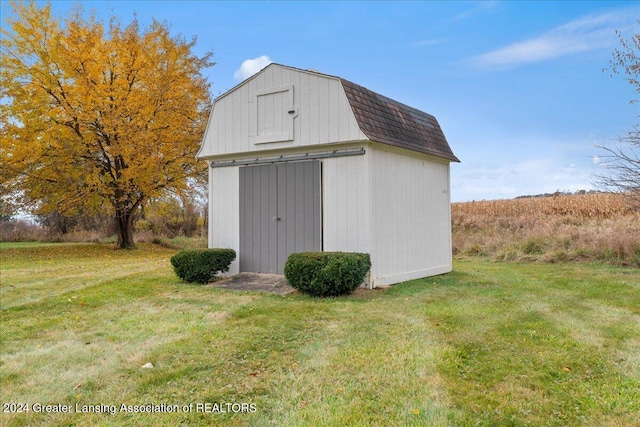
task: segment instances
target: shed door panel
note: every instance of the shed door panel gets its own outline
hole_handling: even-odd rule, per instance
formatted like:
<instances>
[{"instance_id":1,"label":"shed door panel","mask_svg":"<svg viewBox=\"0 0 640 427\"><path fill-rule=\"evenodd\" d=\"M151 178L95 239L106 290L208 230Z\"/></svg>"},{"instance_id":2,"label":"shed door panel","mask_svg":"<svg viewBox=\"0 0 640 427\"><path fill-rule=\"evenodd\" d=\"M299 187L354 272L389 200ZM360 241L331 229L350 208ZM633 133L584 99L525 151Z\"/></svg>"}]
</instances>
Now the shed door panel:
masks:
<instances>
[{"instance_id":1,"label":"shed door panel","mask_svg":"<svg viewBox=\"0 0 640 427\"><path fill-rule=\"evenodd\" d=\"M271 219L270 212L276 212L276 170L265 166L240 168L240 252L239 257L240 271L269 271L276 262L276 249L272 243L276 239L277 223Z\"/></svg>"},{"instance_id":2,"label":"shed door panel","mask_svg":"<svg viewBox=\"0 0 640 427\"><path fill-rule=\"evenodd\" d=\"M278 259L279 271L283 270L286 260L291 253L307 251L322 251L321 203L320 166L320 161L308 161L306 162L299 162L278 164L278 215L280 219L278 223Z\"/></svg>"},{"instance_id":3,"label":"shed door panel","mask_svg":"<svg viewBox=\"0 0 640 427\"><path fill-rule=\"evenodd\" d=\"M245 167L240 169L240 271L253 272L266 272L282 274L287 257L294 252L322 250L322 237L320 161L306 161Z\"/></svg>"},{"instance_id":4,"label":"shed door panel","mask_svg":"<svg viewBox=\"0 0 640 427\"><path fill-rule=\"evenodd\" d=\"M294 139L294 119L296 111L293 102L293 85L286 86L258 91L256 98L256 114L255 143L266 143L273 142L290 141Z\"/></svg>"}]
</instances>

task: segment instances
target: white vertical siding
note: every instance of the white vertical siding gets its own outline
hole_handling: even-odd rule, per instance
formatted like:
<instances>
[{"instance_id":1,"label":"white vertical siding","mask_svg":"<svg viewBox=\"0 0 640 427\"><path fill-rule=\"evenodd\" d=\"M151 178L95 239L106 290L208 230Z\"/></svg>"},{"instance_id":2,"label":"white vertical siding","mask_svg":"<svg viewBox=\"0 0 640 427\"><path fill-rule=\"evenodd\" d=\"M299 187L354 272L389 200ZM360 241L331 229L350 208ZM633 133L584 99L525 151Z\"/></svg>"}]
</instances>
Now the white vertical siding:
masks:
<instances>
[{"instance_id":1,"label":"white vertical siding","mask_svg":"<svg viewBox=\"0 0 640 427\"><path fill-rule=\"evenodd\" d=\"M236 260L232 263L228 274L237 274L239 270L238 254L239 250L239 167L227 167L225 168L209 168L209 227L208 246L211 248L230 248L235 250L237 255Z\"/></svg>"},{"instance_id":2,"label":"white vertical siding","mask_svg":"<svg viewBox=\"0 0 640 427\"><path fill-rule=\"evenodd\" d=\"M360 131L339 79L272 64L265 70L218 99L214 104L200 152L198 157L205 157L228 154L335 143L339 142L367 140L366 136ZM265 113L258 115L258 94L277 87L291 86L293 91L293 106L278 106L278 108L296 108L293 140L263 144L257 136L260 117L265 117Z\"/></svg>"},{"instance_id":3,"label":"white vertical siding","mask_svg":"<svg viewBox=\"0 0 640 427\"><path fill-rule=\"evenodd\" d=\"M371 279L374 286L394 283L452 271L451 244L449 178L449 164L404 155L384 150L371 148L368 152L370 156L371 196L371 250L372 266Z\"/></svg>"},{"instance_id":4,"label":"white vertical siding","mask_svg":"<svg viewBox=\"0 0 640 427\"><path fill-rule=\"evenodd\" d=\"M324 159L322 163L323 189L323 246L325 251L370 252L370 221L369 198L369 171L367 155L359 156Z\"/></svg>"}]
</instances>

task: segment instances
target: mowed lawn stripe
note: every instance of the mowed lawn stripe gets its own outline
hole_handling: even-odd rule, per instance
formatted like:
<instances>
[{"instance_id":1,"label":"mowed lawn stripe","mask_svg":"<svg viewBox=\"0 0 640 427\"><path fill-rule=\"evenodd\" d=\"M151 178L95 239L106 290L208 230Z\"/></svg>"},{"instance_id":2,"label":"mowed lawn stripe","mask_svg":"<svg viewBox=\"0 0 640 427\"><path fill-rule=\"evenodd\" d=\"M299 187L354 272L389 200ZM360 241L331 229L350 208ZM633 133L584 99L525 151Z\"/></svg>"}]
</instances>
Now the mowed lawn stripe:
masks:
<instances>
[{"instance_id":1,"label":"mowed lawn stripe","mask_svg":"<svg viewBox=\"0 0 640 427\"><path fill-rule=\"evenodd\" d=\"M2 272L0 284L0 311L18 305L28 304L51 297L55 297L87 287L135 275L141 275L164 268L170 271L169 257L176 251L153 247L149 244L139 251L115 251L112 245L98 244L82 244L53 246L49 245L30 247L5 248L0 251Z\"/></svg>"},{"instance_id":2,"label":"mowed lawn stripe","mask_svg":"<svg viewBox=\"0 0 640 427\"><path fill-rule=\"evenodd\" d=\"M454 418L456 425L506 425L521 419L523 425L636 425L640 420L640 373L637 354L640 342L639 285L629 281L629 270L618 270L603 266L563 266L559 275L553 266L533 264L504 264L465 262L456 265L462 269L471 268L478 277L463 287L459 283L434 289L426 312L438 325L446 348L438 366L444 374L449 392L459 411Z\"/></svg>"}]
</instances>

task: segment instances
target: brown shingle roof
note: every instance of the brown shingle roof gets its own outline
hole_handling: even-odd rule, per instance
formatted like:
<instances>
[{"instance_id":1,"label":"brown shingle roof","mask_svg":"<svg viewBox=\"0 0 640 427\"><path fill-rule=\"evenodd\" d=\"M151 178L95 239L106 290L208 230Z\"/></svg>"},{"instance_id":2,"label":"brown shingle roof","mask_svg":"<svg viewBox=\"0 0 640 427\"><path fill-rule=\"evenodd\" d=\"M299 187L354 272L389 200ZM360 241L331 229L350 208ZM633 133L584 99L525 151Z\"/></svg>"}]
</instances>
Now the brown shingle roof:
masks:
<instances>
[{"instance_id":1,"label":"brown shingle roof","mask_svg":"<svg viewBox=\"0 0 640 427\"><path fill-rule=\"evenodd\" d=\"M358 124L361 130L370 140L427 154L457 162L460 161L453 153L435 117L431 115L376 93L339 77Z\"/></svg>"}]
</instances>

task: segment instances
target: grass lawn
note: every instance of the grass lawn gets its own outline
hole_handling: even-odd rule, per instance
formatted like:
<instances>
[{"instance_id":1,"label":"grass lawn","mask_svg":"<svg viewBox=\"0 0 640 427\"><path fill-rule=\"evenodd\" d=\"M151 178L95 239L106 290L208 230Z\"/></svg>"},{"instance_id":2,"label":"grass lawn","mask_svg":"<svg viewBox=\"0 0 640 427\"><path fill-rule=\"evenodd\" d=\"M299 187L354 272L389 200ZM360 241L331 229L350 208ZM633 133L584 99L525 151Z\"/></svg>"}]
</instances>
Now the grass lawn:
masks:
<instances>
[{"instance_id":1,"label":"grass lawn","mask_svg":"<svg viewBox=\"0 0 640 427\"><path fill-rule=\"evenodd\" d=\"M135 251L116 251L110 245L79 244L75 245L3 245L0 249L0 367L1 425L108 425L343 426L348 425L473 426L636 426L640 425L640 270L593 264L494 263L477 260L456 261L452 274L399 284L385 291L366 291L351 297L321 300L300 295L280 296L229 291L180 283L167 260L177 251L154 245L142 245ZM153 369L140 368L151 361Z\"/></svg>"}]
</instances>

